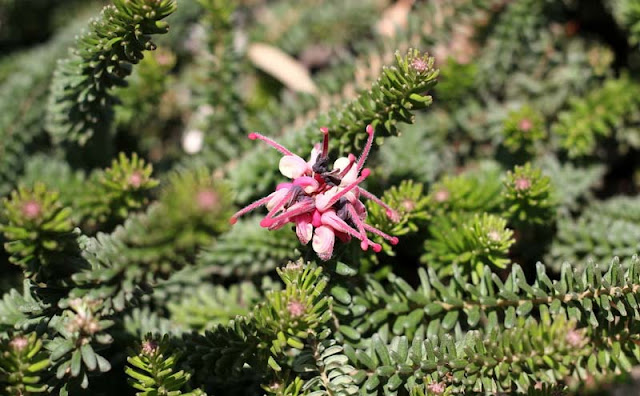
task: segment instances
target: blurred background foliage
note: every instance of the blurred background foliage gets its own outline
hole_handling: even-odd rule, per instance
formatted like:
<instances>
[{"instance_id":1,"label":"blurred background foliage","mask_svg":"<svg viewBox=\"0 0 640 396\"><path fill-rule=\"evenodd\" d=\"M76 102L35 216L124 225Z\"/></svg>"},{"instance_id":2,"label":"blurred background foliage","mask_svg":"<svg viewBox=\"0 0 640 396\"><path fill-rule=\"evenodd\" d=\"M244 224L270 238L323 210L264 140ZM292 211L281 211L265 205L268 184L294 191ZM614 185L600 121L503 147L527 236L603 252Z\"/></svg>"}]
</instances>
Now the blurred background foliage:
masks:
<instances>
[{"instance_id":1,"label":"blurred background foliage","mask_svg":"<svg viewBox=\"0 0 640 396\"><path fill-rule=\"evenodd\" d=\"M63 395L434 395L462 393L593 394L633 394L639 390L640 262L640 79L640 0L0 0L0 308L0 395ZM304 158L327 125L332 136L331 155L361 152L370 122L377 129L367 188L400 213L392 222L378 206L368 204L368 223L401 239L397 247L384 243L380 254L341 244L333 261L322 263L287 229L269 232L259 227L258 217L247 217L231 228L227 220L236 209L272 191L281 180L276 155L246 138L253 130L274 137ZM426 52L434 64L414 64Z\"/></svg>"}]
</instances>

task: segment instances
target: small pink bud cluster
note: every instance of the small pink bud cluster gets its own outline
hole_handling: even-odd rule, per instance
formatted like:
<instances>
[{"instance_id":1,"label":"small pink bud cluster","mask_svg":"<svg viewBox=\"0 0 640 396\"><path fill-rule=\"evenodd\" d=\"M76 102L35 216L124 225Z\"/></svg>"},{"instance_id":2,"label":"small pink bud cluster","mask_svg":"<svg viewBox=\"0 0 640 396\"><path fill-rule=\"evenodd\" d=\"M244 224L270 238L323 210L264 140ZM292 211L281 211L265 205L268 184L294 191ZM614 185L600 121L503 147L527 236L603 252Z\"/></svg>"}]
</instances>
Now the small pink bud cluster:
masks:
<instances>
[{"instance_id":1,"label":"small pink bud cluster","mask_svg":"<svg viewBox=\"0 0 640 396\"><path fill-rule=\"evenodd\" d=\"M429 69L429 65L427 61L422 58L416 58L411 61L411 66L415 71L419 72L423 72Z\"/></svg>"},{"instance_id":2,"label":"small pink bud cluster","mask_svg":"<svg viewBox=\"0 0 640 396\"><path fill-rule=\"evenodd\" d=\"M518 127L521 131L526 132L530 131L532 129L533 125L532 121L527 118L523 118L525 119L520 120L518 124Z\"/></svg>"},{"instance_id":3,"label":"small pink bud cluster","mask_svg":"<svg viewBox=\"0 0 640 396\"><path fill-rule=\"evenodd\" d=\"M9 343L9 344L14 351L20 352L24 350L28 345L28 341L26 337L19 336L12 339Z\"/></svg>"},{"instance_id":4,"label":"small pink bud cluster","mask_svg":"<svg viewBox=\"0 0 640 396\"><path fill-rule=\"evenodd\" d=\"M580 347L584 344L586 340L582 332L575 329L572 329L567 333L565 338L567 343L571 346L575 348Z\"/></svg>"},{"instance_id":5,"label":"small pink bud cluster","mask_svg":"<svg viewBox=\"0 0 640 396\"><path fill-rule=\"evenodd\" d=\"M27 219L31 220L35 219L40 216L42 210L41 205L37 201L31 200L26 202L25 202L23 206L22 207L22 211L24 215Z\"/></svg>"},{"instance_id":6,"label":"small pink bud cluster","mask_svg":"<svg viewBox=\"0 0 640 396\"><path fill-rule=\"evenodd\" d=\"M427 386L427 388L431 393L435 395L439 395L443 394L446 389L446 385L442 382L438 382L436 383L432 383Z\"/></svg>"},{"instance_id":7,"label":"small pink bud cluster","mask_svg":"<svg viewBox=\"0 0 640 396\"><path fill-rule=\"evenodd\" d=\"M85 301L79 298L75 298L68 303L75 313L71 319L67 322L66 327L68 331L73 333L78 332L87 335L92 335L102 330L98 318L93 315L92 307L99 305L97 301Z\"/></svg>"},{"instance_id":8,"label":"small pink bud cluster","mask_svg":"<svg viewBox=\"0 0 640 396\"><path fill-rule=\"evenodd\" d=\"M141 348L141 353L147 356L151 356L155 354L158 350L159 346L157 342L153 340L146 340L142 343Z\"/></svg>"},{"instance_id":9,"label":"small pink bud cluster","mask_svg":"<svg viewBox=\"0 0 640 396\"><path fill-rule=\"evenodd\" d=\"M531 181L527 178L523 177L515 180L514 184L516 190L521 191L528 190L531 186Z\"/></svg>"},{"instance_id":10,"label":"small pink bud cluster","mask_svg":"<svg viewBox=\"0 0 640 396\"><path fill-rule=\"evenodd\" d=\"M197 204L200 209L204 211L209 211L215 208L218 204L218 196L213 190L207 189L198 192L196 198Z\"/></svg>"},{"instance_id":11,"label":"small pink bud cluster","mask_svg":"<svg viewBox=\"0 0 640 396\"><path fill-rule=\"evenodd\" d=\"M370 246L376 252L380 252L383 247L367 238L367 232L380 236L394 245L398 243L398 239L388 235L364 222L367 215L366 209L360 198L365 197L382 206L393 221L397 221L399 217L395 211L360 185L370 174L370 170L363 167L372 145L374 136L373 127L369 124L366 128L368 138L362 153L358 159L352 154L337 159L331 167L328 156L329 148L329 132L327 128L321 128L324 138L322 144L316 144L312 150L310 160L306 161L271 139L257 133L248 134L251 140L262 140L283 154L279 164L279 171L292 181L279 184L274 192L235 213L229 221L234 225L239 217L261 206L266 206L269 212L259 225L270 230L279 229L289 223L295 224L296 233L301 243L305 245L312 241L312 247L321 259L326 261L332 257L335 239L347 242L353 237L361 241L360 247L366 251Z\"/></svg>"},{"instance_id":12,"label":"small pink bud cluster","mask_svg":"<svg viewBox=\"0 0 640 396\"><path fill-rule=\"evenodd\" d=\"M142 184L144 180L142 173L138 171L135 171L130 175L129 180L129 185L135 189L139 188Z\"/></svg>"},{"instance_id":13,"label":"small pink bud cluster","mask_svg":"<svg viewBox=\"0 0 640 396\"><path fill-rule=\"evenodd\" d=\"M294 301L290 301L287 305L287 309L290 315L295 318L300 316L303 315L306 309L304 305L301 302L293 300Z\"/></svg>"}]
</instances>

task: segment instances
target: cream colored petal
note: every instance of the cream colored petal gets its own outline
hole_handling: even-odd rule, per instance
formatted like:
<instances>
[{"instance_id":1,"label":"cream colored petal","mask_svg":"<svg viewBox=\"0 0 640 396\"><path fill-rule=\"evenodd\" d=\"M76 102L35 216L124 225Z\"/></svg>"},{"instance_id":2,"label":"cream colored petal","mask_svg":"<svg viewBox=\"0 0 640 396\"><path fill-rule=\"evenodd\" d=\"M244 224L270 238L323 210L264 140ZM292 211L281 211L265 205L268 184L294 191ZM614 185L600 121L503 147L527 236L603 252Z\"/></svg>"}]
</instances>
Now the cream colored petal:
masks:
<instances>
[{"instance_id":1,"label":"cream colored petal","mask_svg":"<svg viewBox=\"0 0 640 396\"><path fill-rule=\"evenodd\" d=\"M267 202L266 206L269 211L270 211L286 196L289 191L289 189L285 188L281 189L276 191L277 192L272 193L272 198Z\"/></svg>"},{"instance_id":2,"label":"cream colored petal","mask_svg":"<svg viewBox=\"0 0 640 396\"><path fill-rule=\"evenodd\" d=\"M334 170L338 169L342 171L344 169L348 166L350 162L348 158L346 157L340 157L334 162L333 169Z\"/></svg>"},{"instance_id":3,"label":"cream colored petal","mask_svg":"<svg viewBox=\"0 0 640 396\"><path fill-rule=\"evenodd\" d=\"M310 168L306 161L301 158L297 156L293 155L294 156L283 156L279 163L279 169L282 174L287 177L293 179L305 175Z\"/></svg>"}]
</instances>

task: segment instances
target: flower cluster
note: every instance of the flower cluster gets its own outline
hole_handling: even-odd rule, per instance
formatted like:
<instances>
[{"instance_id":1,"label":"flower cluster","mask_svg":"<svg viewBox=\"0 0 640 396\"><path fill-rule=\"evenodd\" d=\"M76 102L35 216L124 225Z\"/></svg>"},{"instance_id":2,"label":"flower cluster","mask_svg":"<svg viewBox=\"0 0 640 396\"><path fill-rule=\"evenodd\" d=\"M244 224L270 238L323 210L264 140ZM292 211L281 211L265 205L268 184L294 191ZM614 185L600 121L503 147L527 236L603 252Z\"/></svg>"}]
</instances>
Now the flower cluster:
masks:
<instances>
[{"instance_id":1,"label":"flower cluster","mask_svg":"<svg viewBox=\"0 0 640 396\"><path fill-rule=\"evenodd\" d=\"M374 136L374 129L370 124L366 128L369 137L359 159L350 153L347 157L340 157L331 165L328 157L329 145L329 132L327 128L320 128L324 136L322 144L316 144L312 150L310 160L306 161L271 139L257 133L248 134L250 139L264 141L284 155L279 162L279 171L292 181L277 185L276 191L242 209L233 215L230 221L233 225L239 217L265 204L269 212L260 223L262 227L272 230L278 229L289 223L295 224L296 233L301 243L305 245L312 241L313 249L323 261L330 259L333 253L335 238L347 243L353 237L361 241L361 248L366 251L370 246L376 252L381 251L381 245L370 240L367 236L367 232L380 236L394 245L398 242L397 238L388 235L364 222L367 216L367 210L359 198L364 197L370 199L385 208L387 216L396 221L399 217L395 211L359 185L369 176L370 170L363 167L372 145Z\"/></svg>"}]
</instances>

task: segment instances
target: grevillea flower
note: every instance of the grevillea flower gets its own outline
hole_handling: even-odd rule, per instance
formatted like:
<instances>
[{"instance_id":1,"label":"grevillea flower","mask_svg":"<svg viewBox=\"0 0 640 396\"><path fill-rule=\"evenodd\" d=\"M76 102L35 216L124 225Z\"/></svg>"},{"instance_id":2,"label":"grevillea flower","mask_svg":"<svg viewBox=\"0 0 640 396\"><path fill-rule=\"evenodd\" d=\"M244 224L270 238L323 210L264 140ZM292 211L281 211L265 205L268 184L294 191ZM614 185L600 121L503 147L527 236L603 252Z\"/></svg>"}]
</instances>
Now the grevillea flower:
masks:
<instances>
[{"instance_id":1,"label":"grevillea flower","mask_svg":"<svg viewBox=\"0 0 640 396\"><path fill-rule=\"evenodd\" d=\"M398 242L397 238L388 235L366 223L367 211L360 199L364 197L385 208L387 215L396 222L399 216L395 211L360 185L370 174L370 170L363 167L372 146L374 135L373 127L369 124L366 128L369 137L359 159L352 154L337 159L331 167L328 156L329 148L329 132L327 128L320 128L324 136L322 144L316 144L312 150L310 160L306 161L271 139L257 133L248 134L250 139L263 141L283 154L279 164L279 171L292 181L279 184L273 193L256 201L235 213L229 221L234 225L239 217L262 206L266 206L269 211L259 224L263 227L273 231L291 223L295 225L296 233L301 243L305 245L311 242L313 249L323 261L332 257L336 237L343 242L348 242L352 237L361 241L360 246L364 251L371 247L376 252L381 251L381 246L368 238L367 233L377 235L387 240L394 245Z\"/></svg>"}]
</instances>

